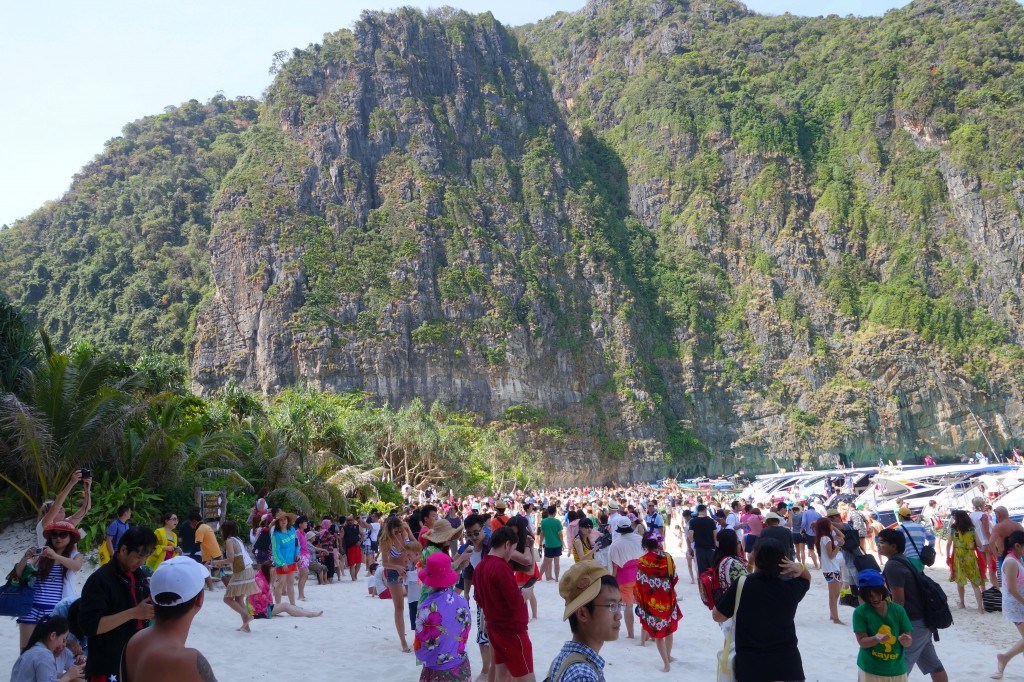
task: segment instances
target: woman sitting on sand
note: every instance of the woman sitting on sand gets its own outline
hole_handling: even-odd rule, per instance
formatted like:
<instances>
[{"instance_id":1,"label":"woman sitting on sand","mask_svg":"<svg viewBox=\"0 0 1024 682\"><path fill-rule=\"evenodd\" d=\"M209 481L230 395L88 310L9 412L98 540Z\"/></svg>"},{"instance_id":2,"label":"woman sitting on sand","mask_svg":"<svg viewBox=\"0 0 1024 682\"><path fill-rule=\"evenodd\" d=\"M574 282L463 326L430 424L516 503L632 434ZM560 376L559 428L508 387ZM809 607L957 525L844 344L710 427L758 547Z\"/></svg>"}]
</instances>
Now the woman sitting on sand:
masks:
<instances>
[{"instance_id":1,"label":"woman sitting on sand","mask_svg":"<svg viewBox=\"0 0 1024 682\"><path fill-rule=\"evenodd\" d=\"M27 643L13 667L10 678L11 682L78 682L84 679L85 656L77 657L65 646L69 629L68 621L60 616L54 616L40 622L35 626Z\"/></svg>"},{"instance_id":2,"label":"woman sitting on sand","mask_svg":"<svg viewBox=\"0 0 1024 682\"><path fill-rule=\"evenodd\" d=\"M321 616L324 611L311 611L291 604L275 603L270 587L272 562L265 562L255 573L255 585L259 591L247 597L248 609L254 619L268 619L283 614L287 614L294 617L305 617L309 618Z\"/></svg>"}]
</instances>

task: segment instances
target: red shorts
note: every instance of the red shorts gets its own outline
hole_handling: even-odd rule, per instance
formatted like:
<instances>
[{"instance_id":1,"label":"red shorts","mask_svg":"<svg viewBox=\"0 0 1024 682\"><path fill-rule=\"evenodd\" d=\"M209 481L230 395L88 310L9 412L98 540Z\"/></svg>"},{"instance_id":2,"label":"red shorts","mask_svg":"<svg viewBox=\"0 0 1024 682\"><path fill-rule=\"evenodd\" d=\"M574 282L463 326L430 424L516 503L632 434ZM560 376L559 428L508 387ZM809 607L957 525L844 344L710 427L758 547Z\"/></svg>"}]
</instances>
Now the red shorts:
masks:
<instances>
[{"instance_id":1,"label":"red shorts","mask_svg":"<svg viewBox=\"0 0 1024 682\"><path fill-rule=\"evenodd\" d=\"M293 563L288 565L280 566L275 567L275 573L279 575L287 575L293 573L297 570L297 565Z\"/></svg>"},{"instance_id":2,"label":"red shorts","mask_svg":"<svg viewBox=\"0 0 1024 682\"><path fill-rule=\"evenodd\" d=\"M504 664L512 677L521 677L534 672L532 645L527 632L517 633L510 633L494 630L488 627L487 634L492 652L492 660L495 665Z\"/></svg>"},{"instance_id":3,"label":"red shorts","mask_svg":"<svg viewBox=\"0 0 1024 682\"><path fill-rule=\"evenodd\" d=\"M346 551L346 555L349 566L354 566L360 564L362 560L362 555L361 548L357 545L352 545Z\"/></svg>"}]
</instances>

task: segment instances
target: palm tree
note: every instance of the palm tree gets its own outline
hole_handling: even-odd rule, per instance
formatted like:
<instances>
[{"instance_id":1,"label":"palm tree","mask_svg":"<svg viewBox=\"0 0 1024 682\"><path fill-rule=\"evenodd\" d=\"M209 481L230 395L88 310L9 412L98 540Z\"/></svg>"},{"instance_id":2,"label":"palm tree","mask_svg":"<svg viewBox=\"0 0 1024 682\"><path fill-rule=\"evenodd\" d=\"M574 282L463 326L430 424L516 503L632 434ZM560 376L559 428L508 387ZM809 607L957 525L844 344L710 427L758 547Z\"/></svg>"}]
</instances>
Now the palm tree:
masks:
<instances>
[{"instance_id":1,"label":"palm tree","mask_svg":"<svg viewBox=\"0 0 1024 682\"><path fill-rule=\"evenodd\" d=\"M87 347L80 347L68 353L55 353L44 335L43 344L46 355L33 372L26 372L24 387L20 394L7 392L0 396L0 479L12 486L33 506L52 495L69 477L73 471L102 458L123 439L127 424L138 414L141 405L132 392L136 386L133 375L110 357Z\"/></svg>"},{"instance_id":2,"label":"palm tree","mask_svg":"<svg viewBox=\"0 0 1024 682\"><path fill-rule=\"evenodd\" d=\"M19 393L24 389L28 374L35 369L39 360L39 338L22 313L9 302L7 298L0 294L0 393Z\"/></svg>"}]
</instances>

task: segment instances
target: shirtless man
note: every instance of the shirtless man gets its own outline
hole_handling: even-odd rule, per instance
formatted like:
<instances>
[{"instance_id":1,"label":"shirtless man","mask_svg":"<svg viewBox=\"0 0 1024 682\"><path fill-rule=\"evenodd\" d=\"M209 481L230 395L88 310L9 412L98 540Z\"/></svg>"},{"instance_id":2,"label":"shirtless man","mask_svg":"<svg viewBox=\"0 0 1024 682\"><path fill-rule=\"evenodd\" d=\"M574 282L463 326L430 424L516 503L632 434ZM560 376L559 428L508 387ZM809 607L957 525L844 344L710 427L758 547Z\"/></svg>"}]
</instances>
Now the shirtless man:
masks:
<instances>
[{"instance_id":1,"label":"shirtless man","mask_svg":"<svg viewBox=\"0 0 1024 682\"><path fill-rule=\"evenodd\" d=\"M120 681L127 682L217 682L212 670L203 653L185 646L191 623L203 606L205 581L209 574L203 565L187 557L175 557L164 561L152 576L150 583L154 614L154 625L135 634L128 643L122 660Z\"/></svg>"},{"instance_id":2,"label":"shirtless man","mask_svg":"<svg viewBox=\"0 0 1024 682\"><path fill-rule=\"evenodd\" d=\"M1009 518L1008 511L1004 506L995 507L996 524L991 529L989 548L990 555L997 563L997 572L991 581L998 586L1002 563L1005 551L1005 540L1012 533L1016 531L1024 531L1024 526Z\"/></svg>"}]
</instances>

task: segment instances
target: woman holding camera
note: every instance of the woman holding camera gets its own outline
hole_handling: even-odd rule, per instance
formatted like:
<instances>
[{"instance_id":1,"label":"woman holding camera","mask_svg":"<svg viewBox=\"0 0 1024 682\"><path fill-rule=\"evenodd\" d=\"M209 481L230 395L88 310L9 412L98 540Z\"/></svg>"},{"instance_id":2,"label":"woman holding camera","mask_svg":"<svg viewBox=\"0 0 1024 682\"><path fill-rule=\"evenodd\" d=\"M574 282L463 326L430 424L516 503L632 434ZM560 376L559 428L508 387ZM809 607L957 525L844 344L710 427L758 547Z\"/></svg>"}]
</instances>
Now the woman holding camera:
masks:
<instances>
[{"instance_id":1,"label":"woman holding camera","mask_svg":"<svg viewBox=\"0 0 1024 682\"><path fill-rule=\"evenodd\" d=\"M36 579L32 608L27 614L17 620L20 631L20 647L25 647L37 623L45 617L49 616L59 602L75 593L75 575L82 565L85 557L77 552L77 544L81 533L68 521L60 521L46 526L43 532L46 543L37 554L35 547L29 549L15 567L14 572L17 579L25 578L28 571L34 572Z\"/></svg>"}]
</instances>

